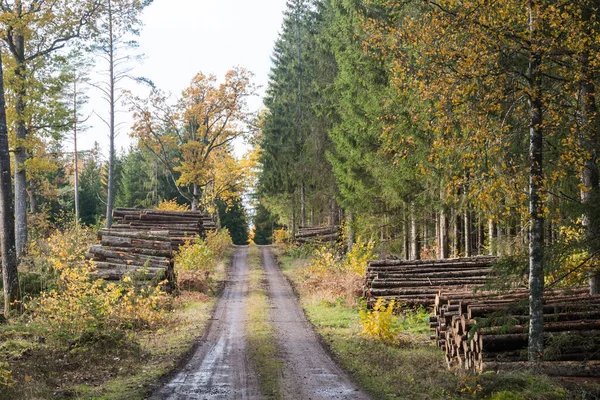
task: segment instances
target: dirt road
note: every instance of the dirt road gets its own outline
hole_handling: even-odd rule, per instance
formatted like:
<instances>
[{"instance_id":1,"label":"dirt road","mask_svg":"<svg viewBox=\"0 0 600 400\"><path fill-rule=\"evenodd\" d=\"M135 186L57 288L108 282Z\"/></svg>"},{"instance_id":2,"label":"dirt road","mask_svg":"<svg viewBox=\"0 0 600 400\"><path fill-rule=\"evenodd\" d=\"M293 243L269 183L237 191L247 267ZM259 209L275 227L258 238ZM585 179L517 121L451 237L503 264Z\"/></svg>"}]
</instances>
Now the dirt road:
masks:
<instances>
[{"instance_id":1,"label":"dirt road","mask_svg":"<svg viewBox=\"0 0 600 400\"><path fill-rule=\"evenodd\" d=\"M270 314L272 322L278 337L281 356L285 363L283 381L284 398L288 399L309 400L350 399L361 400L369 398L355 386L346 373L339 368L323 348L299 304L291 286L278 267L269 247L261 247L263 264L268 281L269 293L272 309Z\"/></svg>"},{"instance_id":2,"label":"dirt road","mask_svg":"<svg viewBox=\"0 0 600 400\"><path fill-rule=\"evenodd\" d=\"M257 378L247 361L246 354L246 343L244 339L245 323L245 305L248 292L247 275L248 271L247 256L247 247L238 247L235 251L226 286L217 304L213 318L204 341L199 347L187 365L180 371L160 390L150 398L155 400L204 399L216 400L235 399L261 399Z\"/></svg>"},{"instance_id":3,"label":"dirt road","mask_svg":"<svg viewBox=\"0 0 600 400\"><path fill-rule=\"evenodd\" d=\"M235 252L228 282L217 304L215 314L204 341L185 367L150 398L154 400L173 400L204 399L208 400L235 399L261 399L257 377L246 357L245 324L245 308L248 291L247 272L247 248L239 247ZM305 316L289 283L278 267L269 247L261 247L263 266L267 280L271 309L266 313L277 334L277 343L284 366L281 380L284 399L301 400L331 400L340 399L367 400L367 396L356 388L345 372L336 365L322 346Z\"/></svg>"}]
</instances>

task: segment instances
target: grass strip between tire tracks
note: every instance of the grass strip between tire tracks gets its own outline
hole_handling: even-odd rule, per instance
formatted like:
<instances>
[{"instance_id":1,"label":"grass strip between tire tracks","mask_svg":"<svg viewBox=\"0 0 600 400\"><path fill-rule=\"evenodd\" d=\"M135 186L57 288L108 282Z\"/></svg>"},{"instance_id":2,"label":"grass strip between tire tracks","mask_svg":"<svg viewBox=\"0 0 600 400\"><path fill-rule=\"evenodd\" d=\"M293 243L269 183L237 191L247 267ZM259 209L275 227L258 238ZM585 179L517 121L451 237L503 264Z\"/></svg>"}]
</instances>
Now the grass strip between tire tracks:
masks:
<instances>
[{"instance_id":1,"label":"grass strip between tire tracks","mask_svg":"<svg viewBox=\"0 0 600 400\"><path fill-rule=\"evenodd\" d=\"M282 399L281 379L283 366L283 362L280 360L275 331L269 320L269 304L266 283L260 255L260 249L254 245L250 245L248 254L249 272L249 293L247 303L247 309L248 317L246 325L246 331L247 345L250 361L258 375L261 392L269 399Z\"/></svg>"}]
</instances>

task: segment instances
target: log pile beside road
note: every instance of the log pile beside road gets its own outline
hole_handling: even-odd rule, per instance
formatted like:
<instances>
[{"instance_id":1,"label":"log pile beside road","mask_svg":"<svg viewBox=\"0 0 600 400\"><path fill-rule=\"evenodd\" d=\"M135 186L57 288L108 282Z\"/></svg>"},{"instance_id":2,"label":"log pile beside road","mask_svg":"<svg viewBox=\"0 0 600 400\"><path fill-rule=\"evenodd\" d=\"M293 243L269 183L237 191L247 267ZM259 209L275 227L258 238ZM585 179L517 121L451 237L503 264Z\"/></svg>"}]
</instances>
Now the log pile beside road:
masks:
<instances>
[{"instance_id":1,"label":"log pile beside road","mask_svg":"<svg viewBox=\"0 0 600 400\"><path fill-rule=\"evenodd\" d=\"M113 225L111 229L103 229L98 232L99 244L91 247L85 258L93 262L94 269L93 276L109 280L119 280L128 275L135 274L139 278L152 279L158 275L174 283L174 252L187 241L200 237L204 237L207 231L216 230L217 226L209 215L198 211L187 211L183 212L126 208L114 209L113 216Z\"/></svg>"},{"instance_id":2,"label":"log pile beside road","mask_svg":"<svg viewBox=\"0 0 600 400\"><path fill-rule=\"evenodd\" d=\"M433 332L432 339L445 353L448 367L481 372L485 371L514 370L527 366L528 329L529 317L528 290L523 289L501 294L485 292L442 292L435 297L434 313L430 318L430 327ZM587 288L576 288L547 290L544 294L544 320L545 342L544 360L536 370L550 375L569 376L600 376L600 296L590 296Z\"/></svg>"},{"instance_id":3,"label":"log pile beside road","mask_svg":"<svg viewBox=\"0 0 600 400\"><path fill-rule=\"evenodd\" d=\"M337 242L340 238L340 230L338 226L321 226L317 227L300 227L296 236L296 242L300 245L307 244L311 244L328 243Z\"/></svg>"},{"instance_id":4,"label":"log pile beside road","mask_svg":"<svg viewBox=\"0 0 600 400\"><path fill-rule=\"evenodd\" d=\"M173 211L151 210L128 208L120 208L113 211L113 218L114 222L112 228L114 230L147 232L152 231L159 231L166 232L166 236L170 237L174 251L187 240L196 238L197 236L204 237L206 231L216 230L218 228L210 215L197 211Z\"/></svg>"},{"instance_id":5,"label":"log pile beside road","mask_svg":"<svg viewBox=\"0 0 600 400\"><path fill-rule=\"evenodd\" d=\"M135 274L138 278L152 279L158 275L165 279L172 281L174 277L174 266L172 240L165 232L158 231L142 232L130 232L112 229L102 229L97 233L101 244L92 246L85 258L92 261L93 270L92 276L109 280L119 280L128 275Z\"/></svg>"},{"instance_id":6,"label":"log pile beside road","mask_svg":"<svg viewBox=\"0 0 600 400\"><path fill-rule=\"evenodd\" d=\"M476 288L483 286L491 273L491 264L498 259L494 257L482 256L478 257L446 259L440 260L386 260L368 261L366 277L363 289L363 295L367 301L367 305L372 307L380 297L387 301L394 300L401 307L412 307L416 306L433 307L436 297L442 289L446 291L471 292Z\"/></svg>"}]
</instances>

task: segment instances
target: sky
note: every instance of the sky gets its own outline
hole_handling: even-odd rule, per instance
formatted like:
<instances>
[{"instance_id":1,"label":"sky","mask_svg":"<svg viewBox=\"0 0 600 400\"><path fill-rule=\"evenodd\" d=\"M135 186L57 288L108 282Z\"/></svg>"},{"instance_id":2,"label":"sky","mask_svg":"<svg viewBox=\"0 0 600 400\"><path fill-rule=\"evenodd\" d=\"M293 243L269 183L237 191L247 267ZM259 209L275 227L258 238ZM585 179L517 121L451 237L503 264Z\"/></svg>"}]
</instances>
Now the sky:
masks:
<instances>
[{"instance_id":1,"label":"sky","mask_svg":"<svg viewBox=\"0 0 600 400\"><path fill-rule=\"evenodd\" d=\"M273 47L281 28L286 0L154 0L153 4L144 10L142 17L144 26L137 40L140 46L139 51L145 55L144 61L136 66L132 74L150 79L159 88L176 96L188 85L195 74L201 71L206 74L215 74L220 82L228 70L236 66L244 67L255 74L254 83L261 86L261 97L268 82ZM106 155L108 147L108 128L95 113L107 115L108 105L100 99L100 94L91 87L88 93L90 100L84 111L84 115L91 115L87 123L88 129L79 136L79 150L89 150L97 140ZM125 107L119 105L121 111L117 117L120 127L116 142L117 151L132 144L129 134L131 119ZM122 86L137 93L143 89L132 82L124 82ZM256 98L250 102L251 109L258 110L262 105L262 99ZM237 153L243 152L243 145L238 144ZM98 68L103 67L100 60Z\"/></svg>"}]
</instances>

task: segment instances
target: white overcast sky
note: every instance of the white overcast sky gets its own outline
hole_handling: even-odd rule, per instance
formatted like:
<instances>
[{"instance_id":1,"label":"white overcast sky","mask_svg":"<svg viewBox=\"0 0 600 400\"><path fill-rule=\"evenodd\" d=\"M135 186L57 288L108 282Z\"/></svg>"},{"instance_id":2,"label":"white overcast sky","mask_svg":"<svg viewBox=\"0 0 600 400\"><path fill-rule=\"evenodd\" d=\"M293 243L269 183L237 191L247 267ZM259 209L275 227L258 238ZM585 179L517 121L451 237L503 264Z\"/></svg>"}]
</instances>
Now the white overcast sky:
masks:
<instances>
[{"instance_id":1,"label":"white overcast sky","mask_svg":"<svg viewBox=\"0 0 600 400\"><path fill-rule=\"evenodd\" d=\"M188 85L194 75L201 71L206 74L214 73L220 81L228 70L235 66L241 66L255 73L255 83L262 86L261 94L266 86L270 69L273 46L281 27L286 0L154 0L153 4L144 10L143 16L144 26L139 37L140 50L145 56L144 62L136 67L132 74L149 78L161 89L176 96ZM92 115L87 124L90 128L80 136L79 150L89 150L95 141L99 142L103 152L107 154L108 142L107 128L98 117ZM117 140L117 149L127 148L131 142L129 135L131 120L127 113L121 113L117 119L122 123ZM86 113L96 112L101 115L106 115L108 108L93 88L87 92L90 99ZM250 103L254 111L262 107L262 99L256 99ZM134 89L134 84L125 83L126 89ZM121 105L121 111L126 111Z\"/></svg>"}]
</instances>

